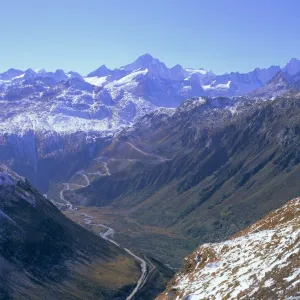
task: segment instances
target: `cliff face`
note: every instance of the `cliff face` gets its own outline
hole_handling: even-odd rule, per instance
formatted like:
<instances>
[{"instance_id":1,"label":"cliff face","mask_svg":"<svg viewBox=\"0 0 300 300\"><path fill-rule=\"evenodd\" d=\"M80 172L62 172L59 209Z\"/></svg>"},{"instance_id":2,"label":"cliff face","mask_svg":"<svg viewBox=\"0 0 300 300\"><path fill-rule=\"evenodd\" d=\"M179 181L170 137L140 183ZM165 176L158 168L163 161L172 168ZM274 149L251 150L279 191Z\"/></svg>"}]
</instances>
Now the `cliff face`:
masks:
<instances>
[{"instance_id":1,"label":"cliff face","mask_svg":"<svg viewBox=\"0 0 300 300\"><path fill-rule=\"evenodd\" d=\"M194 300L199 299L285 299L291 296L299 295L300 289L300 261L299 257L300 247L300 197L289 202L281 208L270 213L261 220L222 243L204 244L185 259L182 269L177 273L170 283L166 291L157 298L158 300L185 299Z\"/></svg>"}]
</instances>

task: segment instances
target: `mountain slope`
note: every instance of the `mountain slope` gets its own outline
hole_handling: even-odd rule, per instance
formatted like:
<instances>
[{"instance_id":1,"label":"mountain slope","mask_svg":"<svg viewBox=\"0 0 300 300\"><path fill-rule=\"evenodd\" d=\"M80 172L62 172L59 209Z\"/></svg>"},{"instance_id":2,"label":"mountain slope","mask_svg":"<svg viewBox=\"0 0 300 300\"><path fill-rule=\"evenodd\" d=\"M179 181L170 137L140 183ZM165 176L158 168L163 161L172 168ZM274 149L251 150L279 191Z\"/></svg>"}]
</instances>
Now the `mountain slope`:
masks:
<instances>
[{"instance_id":1,"label":"mountain slope","mask_svg":"<svg viewBox=\"0 0 300 300\"><path fill-rule=\"evenodd\" d=\"M296 198L279 209L272 212L258 222L234 236L230 240L216 244L206 244L202 245L184 260L184 264L180 272L175 275L165 292L156 299L162 300L185 299L284 299L293 296L299 296L300 288L300 199Z\"/></svg>"},{"instance_id":2,"label":"mountain slope","mask_svg":"<svg viewBox=\"0 0 300 300\"><path fill-rule=\"evenodd\" d=\"M100 149L95 140L110 139L124 127L131 126L143 116L158 108L165 110L163 107L175 108L188 98L203 96L238 96L251 93L258 88L251 96L263 100L292 91L299 91L300 87L298 75L299 71L299 60L293 58L283 69L275 65L265 69L257 68L251 72L245 73L234 72L227 74L217 75L202 68L195 69L183 67L179 65L169 68L164 63L148 54L139 57L135 61L120 68L112 70L103 65L86 77L72 71L66 72L60 69L53 71L27 69L26 71L12 69L0 74L0 161L26 177L43 193L48 191L51 186L59 181L67 181L78 171L94 158L92 149ZM65 172L50 172L48 161L44 163L44 153L51 158L51 163L74 160L79 161L78 166L70 168ZM74 139L78 140L79 152L76 144L70 149L64 145ZM89 152L88 159L82 159L82 145L86 145L83 154Z\"/></svg>"},{"instance_id":3,"label":"mountain slope","mask_svg":"<svg viewBox=\"0 0 300 300\"><path fill-rule=\"evenodd\" d=\"M187 239L200 243L220 241L261 218L262 216L300 194L300 189L297 183L300 175L300 164L298 145L300 141L299 128L300 102L298 98L281 98L268 103L246 99L208 98L196 98L187 101L176 110L155 112L142 118L135 126L117 136L111 145L99 153L100 160L106 163L111 175L99 177L86 188L77 190L78 199L74 196L73 200L89 206L110 206L114 212L118 212L130 217L143 226L155 226L165 228L174 232L179 239ZM177 257L164 256L161 260L178 265L182 254L176 253Z\"/></svg>"},{"instance_id":4,"label":"mountain slope","mask_svg":"<svg viewBox=\"0 0 300 300\"><path fill-rule=\"evenodd\" d=\"M31 187L27 180L17 175L2 165L0 169L0 299L39 299L43 298L52 299L125 299L134 287L140 274L140 268L133 258L124 251L105 240L101 239L68 219L54 206Z\"/></svg>"},{"instance_id":5,"label":"mountain slope","mask_svg":"<svg viewBox=\"0 0 300 300\"><path fill-rule=\"evenodd\" d=\"M298 91L298 94L300 88L299 73L298 73L294 75L293 76L288 73L281 71L280 71L264 86L260 88L259 88L251 93L250 96L255 97L259 97L267 99L269 98L273 99L277 97L282 95L286 95L287 96L291 92L293 97L295 91Z\"/></svg>"}]
</instances>

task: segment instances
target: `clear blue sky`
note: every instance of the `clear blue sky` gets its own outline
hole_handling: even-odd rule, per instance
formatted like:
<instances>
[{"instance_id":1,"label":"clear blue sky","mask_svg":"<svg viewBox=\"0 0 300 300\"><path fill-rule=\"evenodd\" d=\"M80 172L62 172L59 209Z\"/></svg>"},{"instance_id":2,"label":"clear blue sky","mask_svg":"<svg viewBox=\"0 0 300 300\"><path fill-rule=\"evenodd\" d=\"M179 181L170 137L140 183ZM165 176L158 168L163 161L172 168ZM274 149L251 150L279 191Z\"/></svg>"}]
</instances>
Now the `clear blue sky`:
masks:
<instances>
[{"instance_id":1,"label":"clear blue sky","mask_svg":"<svg viewBox=\"0 0 300 300\"><path fill-rule=\"evenodd\" d=\"M74 70L84 74L95 69L103 63L111 68L118 67L134 60L141 54L149 53L163 61L170 67L178 63L186 67L203 67L219 73L234 71L248 71L258 66L265 67L278 64L283 65L292 57L300 57L300 0L221 0L217 1L209 0L95 0L9 0L1 1L0 14L1 41L0 54L0 72L12 67L23 69L30 67L37 68Z\"/></svg>"}]
</instances>

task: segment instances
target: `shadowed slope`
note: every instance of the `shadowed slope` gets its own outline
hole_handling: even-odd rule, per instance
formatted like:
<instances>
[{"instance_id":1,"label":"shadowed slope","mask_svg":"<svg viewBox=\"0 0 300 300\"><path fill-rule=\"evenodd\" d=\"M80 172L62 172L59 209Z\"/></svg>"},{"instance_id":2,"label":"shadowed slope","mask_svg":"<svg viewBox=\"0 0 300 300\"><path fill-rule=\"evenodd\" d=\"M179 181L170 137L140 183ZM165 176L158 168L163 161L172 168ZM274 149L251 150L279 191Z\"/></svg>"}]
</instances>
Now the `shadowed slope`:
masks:
<instances>
[{"instance_id":1,"label":"shadowed slope","mask_svg":"<svg viewBox=\"0 0 300 300\"><path fill-rule=\"evenodd\" d=\"M123 299L128 295L134 287L139 276L140 270L134 259L124 251L88 231L66 218L58 209L31 187L25 179L8 170L5 166L1 166L0 173L0 299L40 299L46 297L50 299Z\"/></svg>"}]
</instances>

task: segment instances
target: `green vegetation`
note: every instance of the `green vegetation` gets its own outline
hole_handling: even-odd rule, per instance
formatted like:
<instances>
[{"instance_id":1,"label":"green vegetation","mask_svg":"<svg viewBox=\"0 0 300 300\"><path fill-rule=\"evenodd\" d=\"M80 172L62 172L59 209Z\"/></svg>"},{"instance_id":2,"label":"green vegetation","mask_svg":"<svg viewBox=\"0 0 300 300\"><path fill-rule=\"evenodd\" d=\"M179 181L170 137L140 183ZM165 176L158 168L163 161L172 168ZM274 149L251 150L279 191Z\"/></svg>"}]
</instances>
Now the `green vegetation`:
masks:
<instances>
[{"instance_id":1,"label":"green vegetation","mask_svg":"<svg viewBox=\"0 0 300 300\"><path fill-rule=\"evenodd\" d=\"M170 253L161 253L163 247L172 247L172 251L179 252L173 259L174 265L180 264L183 252L193 250L194 245L207 242L215 242L223 240L256 221L269 212L300 194L298 179L300 175L300 101L287 98L283 98L270 102L256 102L245 99L238 114L232 115L229 110L208 108L196 106L188 110L180 109L171 117L150 115L141 120L132 131L122 133L104 152L104 159L111 168L112 176L98 178L87 188L78 190L79 200L82 204L90 206L110 206L115 213L123 213L142 226L154 226L166 229L176 234L179 242L166 237L159 239L155 236L147 237L150 251L159 255L159 260L170 261ZM143 251L147 249L142 237L137 237L135 241L137 248ZM112 163L115 157L124 162L121 168ZM129 142L149 155L143 155L129 146ZM169 158L165 160L154 158L158 156ZM131 158L131 163L125 163Z\"/></svg>"},{"instance_id":2,"label":"green vegetation","mask_svg":"<svg viewBox=\"0 0 300 300\"><path fill-rule=\"evenodd\" d=\"M28 182L20 180L16 186L0 185L0 299L40 299L44 298L55 299L124 299L134 287L140 275L140 267L133 258L124 251L74 223L65 216L52 204L31 187Z\"/></svg>"}]
</instances>

